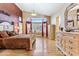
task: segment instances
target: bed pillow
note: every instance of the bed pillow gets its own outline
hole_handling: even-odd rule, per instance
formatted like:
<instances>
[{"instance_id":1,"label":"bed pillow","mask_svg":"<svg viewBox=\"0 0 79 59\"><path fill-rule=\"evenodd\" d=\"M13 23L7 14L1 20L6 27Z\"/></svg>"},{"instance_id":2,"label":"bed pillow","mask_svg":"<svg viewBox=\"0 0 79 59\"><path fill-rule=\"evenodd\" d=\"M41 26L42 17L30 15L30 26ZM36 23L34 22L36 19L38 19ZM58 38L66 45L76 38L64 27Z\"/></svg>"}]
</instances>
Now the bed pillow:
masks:
<instances>
[{"instance_id":1,"label":"bed pillow","mask_svg":"<svg viewBox=\"0 0 79 59\"><path fill-rule=\"evenodd\" d=\"M8 32L0 32L1 37L4 38L5 38L10 36L6 33Z\"/></svg>"}]
</instances>

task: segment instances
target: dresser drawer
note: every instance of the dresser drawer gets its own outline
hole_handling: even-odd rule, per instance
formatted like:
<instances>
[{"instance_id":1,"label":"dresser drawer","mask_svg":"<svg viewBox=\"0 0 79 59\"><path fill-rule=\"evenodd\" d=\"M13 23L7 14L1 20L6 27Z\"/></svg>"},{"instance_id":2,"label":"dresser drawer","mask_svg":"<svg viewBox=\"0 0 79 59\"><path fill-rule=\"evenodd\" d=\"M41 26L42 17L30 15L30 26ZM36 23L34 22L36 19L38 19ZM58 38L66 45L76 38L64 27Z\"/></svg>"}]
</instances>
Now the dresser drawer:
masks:
<instances>
[{"instance_id":1,"label":"dresser drawer","mask_svg":"<svg viewBox=\"0 0 79 59\"><path fill-rule=\"evenodd\" d=\"M60 46L61 44L61 46L65 53L66 52L68 55L73 56L79 56L79 34L69 33L71 32L67 33L69 32L65 33L61 33L61 36L59 33L57 36L57 42L59 43L56 43Z\"/></svg>"},{"instance_id":2,"label":"dresser drawer","mask_svg":"<svg viewBox=\"0 0 79 59\"><path fill-rule=\"evenodd\" d=\"M75 48L77 48L75 47L79 48L79 43L71 41L70 41L69 45Z\"/></svg>"},{"instance_id":3,"label":"dresser drawer","mask_svg":"<svg viewBox=\"0 0 79 59\"><path fill-rule=\"evenodd\" d=\"M72 52L72 51L75 52L79 53L79 47L75 46L71 46L71 44L68 49Z\"/></svg>"},{"instance_id":4,"label":"dresser drawer","mask_svg":"<svg viewBox=\"0 0 79 59\"><path fill-rule=\"evenodd\" d=\"M71 53L70 51L70 56L79 56L79 53L77 53L73 51Z\"/></svg>"},{"instance_id":5,"label":"dresser drawer","mask_svg":"<svg viewBox=\"0 0 79 59\"><path fill-rule=\"evenodd\" d=\"M71 56L75 56L75 53L71 52L68 54Z\"/></svg>"}]
</instances>

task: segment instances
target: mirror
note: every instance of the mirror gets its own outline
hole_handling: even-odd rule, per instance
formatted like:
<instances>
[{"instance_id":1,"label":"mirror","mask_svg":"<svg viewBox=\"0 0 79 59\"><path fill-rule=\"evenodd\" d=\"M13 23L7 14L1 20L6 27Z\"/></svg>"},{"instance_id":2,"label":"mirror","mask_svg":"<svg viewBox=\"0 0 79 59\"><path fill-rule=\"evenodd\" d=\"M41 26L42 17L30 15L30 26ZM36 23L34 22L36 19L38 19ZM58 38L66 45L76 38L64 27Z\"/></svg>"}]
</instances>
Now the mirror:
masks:
<instances>
[{"instance_id":1,"label":"mirror","mask_svg":"<svg viewBox=\"0 0 79 59\"><path fill-rule=\"evenodd\" d=\"M70 31L79 30L79 4L73 3L72 3L66 8L65 13L65 27L67 31Z\"/></svg>"}]
</instances>

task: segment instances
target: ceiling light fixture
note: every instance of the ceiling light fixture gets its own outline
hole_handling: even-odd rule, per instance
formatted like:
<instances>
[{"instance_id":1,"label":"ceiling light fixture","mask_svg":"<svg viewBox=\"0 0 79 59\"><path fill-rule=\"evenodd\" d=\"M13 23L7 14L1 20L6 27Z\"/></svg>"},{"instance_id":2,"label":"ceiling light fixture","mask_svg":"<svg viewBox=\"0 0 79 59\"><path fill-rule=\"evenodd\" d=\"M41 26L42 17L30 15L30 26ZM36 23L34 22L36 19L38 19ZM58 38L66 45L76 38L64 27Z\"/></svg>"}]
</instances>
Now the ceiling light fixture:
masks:
<instances>
[{"instance_id":1,"label":"ceiling light fixture","mask_svg":"<svg viewBox=\"0 0 79 59\"><path fill-rule=\"evenodd\" d=\"M35 16L38 15L34 12L33 11L31 15L33 16Z\"/></svg>"},{"instance_id":2,"label":"ceiling light fixture","mask_svg":"<svg viewBox=\"0 0 79 59\"><path fill-rule=\"evenodd\" d=\"M34 6L36 5L33 5L33 13L32 11L31 16L36 16L37 15L35 11L35 7Z\"/></svg>"}]
</instances>

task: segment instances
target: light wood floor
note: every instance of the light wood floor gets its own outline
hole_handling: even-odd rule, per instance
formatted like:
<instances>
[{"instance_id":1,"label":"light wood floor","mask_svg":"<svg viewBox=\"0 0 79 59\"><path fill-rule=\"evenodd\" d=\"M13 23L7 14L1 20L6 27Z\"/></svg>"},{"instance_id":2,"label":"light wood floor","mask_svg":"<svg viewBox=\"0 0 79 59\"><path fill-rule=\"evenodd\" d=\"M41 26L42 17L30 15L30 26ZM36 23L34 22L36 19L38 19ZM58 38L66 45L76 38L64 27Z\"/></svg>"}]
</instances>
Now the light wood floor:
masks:
<instances>
[{"instance_id":1,"label":"light wood floor","mask_svg":"<svg viewBox=\"0 0 79 59\"><path fill-rule=\"evenodd\" d=\"M38 38L40 37L36 38L36 42L35 43L32 51L27 51L24 49L0 49L0 56L63 56L63 54L56 48L55 44L55 40L51 40L46 38Z\"/></svg>"}]
</instances>

